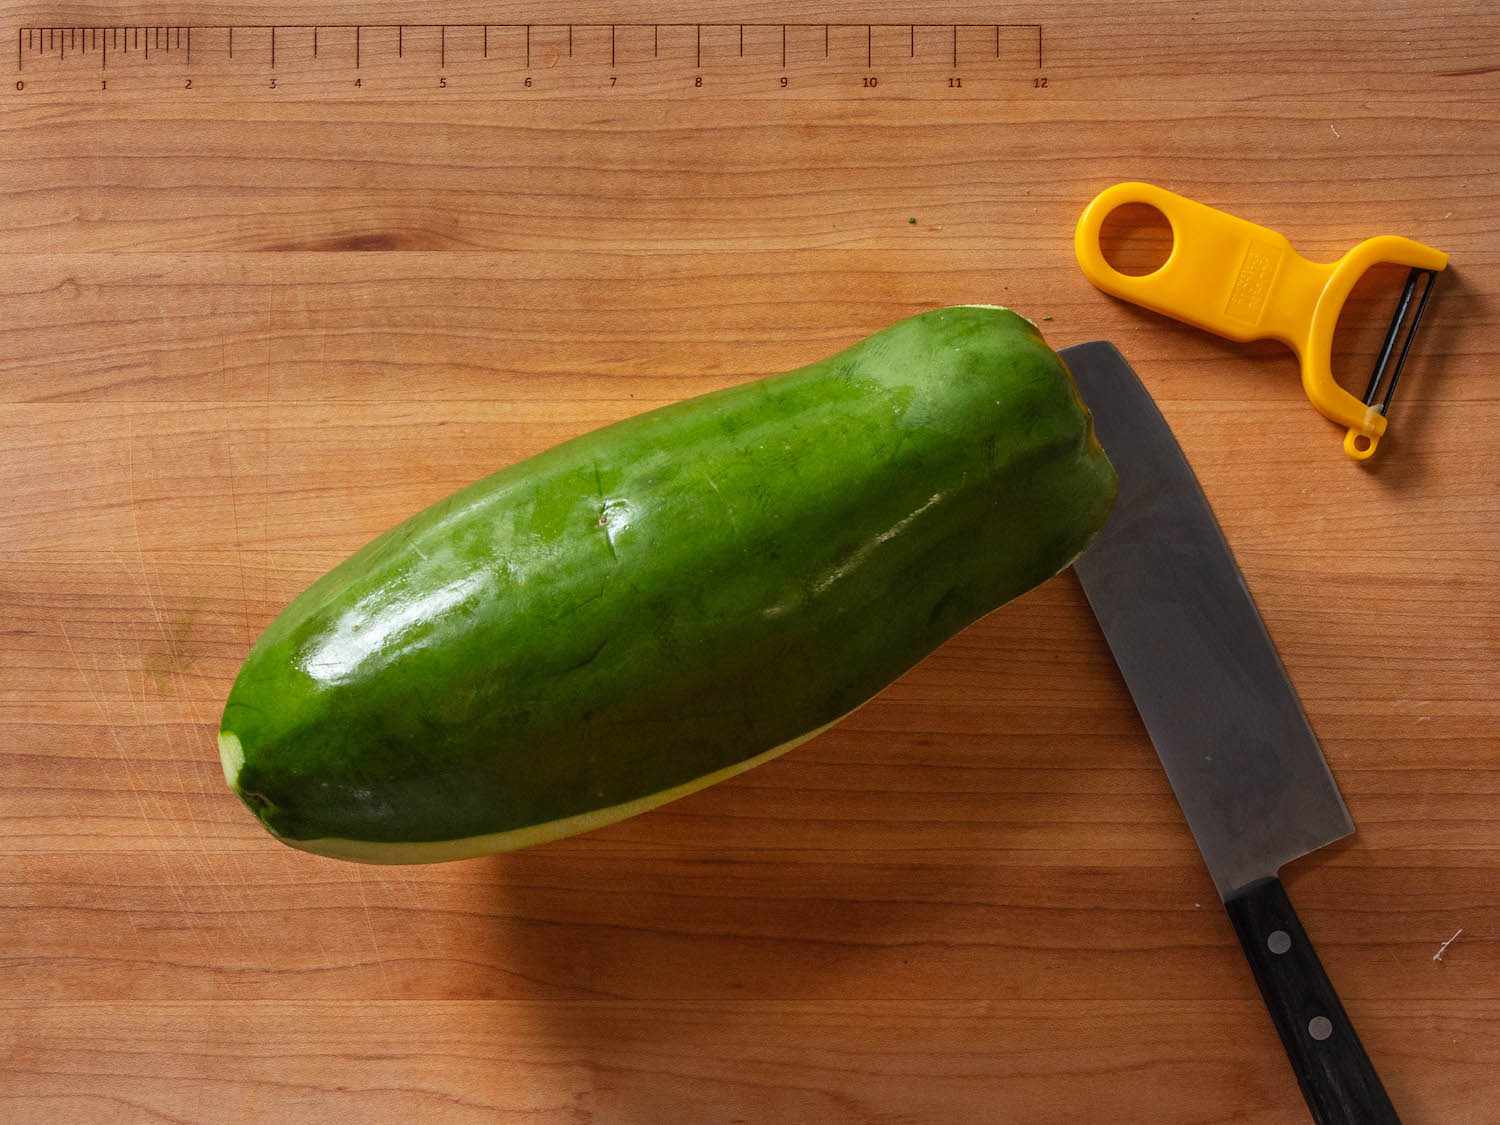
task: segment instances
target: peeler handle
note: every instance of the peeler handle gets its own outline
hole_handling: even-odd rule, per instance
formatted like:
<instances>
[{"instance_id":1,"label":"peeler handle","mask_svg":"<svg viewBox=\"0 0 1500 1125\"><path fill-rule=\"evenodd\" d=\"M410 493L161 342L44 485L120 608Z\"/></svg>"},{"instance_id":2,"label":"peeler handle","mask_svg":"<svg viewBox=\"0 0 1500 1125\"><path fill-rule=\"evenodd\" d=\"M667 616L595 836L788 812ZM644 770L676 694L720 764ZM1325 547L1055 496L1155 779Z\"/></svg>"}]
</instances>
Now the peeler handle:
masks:
<instances>
[{"instance_id":1,"label":"peeler handle","mask_svg":"<svg viewBox=\"0 0 1500 1125\"><path fill-rule=\"evenodd\" d=\"M1126 182L1105 189L1087 205L1075 229L1075 252L1086 277L1101 290L1238 342L1273 337L1299 349L1310 328L1313 309L1334 267L1311 262L1297 254L1282 234L1145 182ZM1099 235L1108 214L1131 202L1158 209L1172 228L1173 244L1168 258L1159 269L1140 277L1120 273L1105 260Z\"/></svg>"}]
</instances>

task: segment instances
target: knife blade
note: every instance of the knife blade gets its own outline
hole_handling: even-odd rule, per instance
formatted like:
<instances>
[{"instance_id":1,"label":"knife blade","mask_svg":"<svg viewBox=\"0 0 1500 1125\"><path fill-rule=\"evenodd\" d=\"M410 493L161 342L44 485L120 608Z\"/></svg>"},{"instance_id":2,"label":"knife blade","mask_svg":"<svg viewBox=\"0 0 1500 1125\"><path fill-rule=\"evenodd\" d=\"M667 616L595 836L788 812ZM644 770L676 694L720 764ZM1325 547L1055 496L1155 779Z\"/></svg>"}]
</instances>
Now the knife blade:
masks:
<instances>
[{"instance_id":1,"label":"knife blade","mask_svg":"<svg viewBox=\"0 0 1500 1125\"><path fill-rule=\"evenodd\" d=\"M1114 345L1099 340L1062 350L1119 476L1119 498L1105 527L1074 567L1222 899L1315 1121L1329 1125L1397 1123L1399 1119L1278 879L1283 864L1352 833L1354 826L1307 718L1197 478L1149 394Z\"/></svg>"}]
</instances>

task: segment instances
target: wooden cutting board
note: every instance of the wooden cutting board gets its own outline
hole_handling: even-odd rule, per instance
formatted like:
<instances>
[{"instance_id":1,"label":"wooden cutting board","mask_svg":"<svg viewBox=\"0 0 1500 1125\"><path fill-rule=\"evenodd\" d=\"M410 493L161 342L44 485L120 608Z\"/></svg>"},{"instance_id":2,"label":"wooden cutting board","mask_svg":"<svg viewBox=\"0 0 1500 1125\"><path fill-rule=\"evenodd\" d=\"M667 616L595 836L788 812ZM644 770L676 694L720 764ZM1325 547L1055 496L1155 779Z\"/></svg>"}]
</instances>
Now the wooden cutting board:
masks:
<instances>
[{"instance_id":1,"label":"wooden cutting board","mask_svg":"<svg viewBox=\"0 0 1500 1125\"><path fill-rule=\"evenodd\" d=\"M18 37L0 107L0 1116L8 1121L1057 1122L1302 1121L1296 1086L1150 746L1071 574L977 623L834 732L751 774L625 824L526 853L426 868L371 869L299 854L272 841L222 785L213 739L224 694L252 639L309 579L385 527L463 483L570 436L654 406L818 358L898 318L941 303L1006 302L1035 317L1055 345L1112 338L1158 397L1219 513L1360 827L1357 836L1287 871L1303 917L1407 1122L1493 1122L1500 1096L1500 450L1496 371L1500 236L1500 23L1491 4L1087 3L921 9L946 25L907 30L913 6L662 2L646 17L623 6L193 3L181 8L5 2L0 28ZM1330 258L1367 235L1402 232L1453 254L1377 460L1360 468L1302 397L1288 352L1226 344L1105 298L1086 284L1071 258L1072 221L1099 188L1145 178L1284 231L1305 254ZM1340 370L1365 371L1394 294L1385 275L1361 287L1340 331ZM153 35L102 58L99 27Z\"/></svg>"}]
</instances>

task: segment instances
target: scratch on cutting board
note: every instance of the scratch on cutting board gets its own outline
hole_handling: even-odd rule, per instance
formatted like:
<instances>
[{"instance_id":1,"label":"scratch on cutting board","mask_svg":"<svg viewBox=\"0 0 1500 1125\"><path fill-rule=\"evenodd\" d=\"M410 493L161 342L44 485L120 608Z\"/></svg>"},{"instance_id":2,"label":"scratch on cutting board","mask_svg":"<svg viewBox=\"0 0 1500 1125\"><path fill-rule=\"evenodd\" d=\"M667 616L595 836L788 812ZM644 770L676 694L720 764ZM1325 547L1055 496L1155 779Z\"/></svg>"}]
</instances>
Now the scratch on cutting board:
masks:
<instances>
[{"instance_id":1,"label":"scratch on cutting board","mask_svg":"<svg viewBox=\"0 0 1500 1125\"><path fill-rule=\"evenodd\" d=\"M127 464L127 479L132 531L141 573L141 586L151 610L158 634L167 648L168 673L166 682L187 705L189 717L194 718L183 661L170 633L166 628L154 593L150 567L144 549L140 526L134 457L134 415L128 421ZM208 861L205 857L206 840L193 812L192 798L178 768L177 772L189 823L199 845L196 851L189 849L188 855L209 883L214 882ZM195 916L188 907L186 894L172 876L168 859L162 855L163 870L174 889L186 915L191 919ZM166 822L175 828L174 835L186 838L179 824L158 796ZM189 774L197 779L199 791L206 797L207 791L190 754L188 758ZM244 920L234 917L247 948L255 948ZM165 728L168 747L176 759L176 751L171 734L172 728L169 723ZM138 712L137 723L144 728L144 683L143 679L141 707ZM221 895L227 902L228 892L220 880ZM201 923L189 921L190 927L206 929ZM164 838L158 838L158 847L164 849ZM127 693L130 686L127 672Z\"/></svg>"},{"instance_id":2,"label":"scratch on cutting board","mask_svg":"<svg viewBox=\"0 0 1500 1125\"><path fill-rule=\"evenodd\" d=\"M147 807L143 789L136 777L131 760L104 705L101 692L89 680L64 622L59 617L58 625L70 657L87 692L91 698L118 754L127 782L137 801L147 833L156 846L156 857L161 867L165 883L171 888L185 917L190 918L194 916L188 905L183 890L174 877L169 863L165 841L157 829L157 825ZM139 925L131 915L132 924L138 931Z\"/></svg>"},{"instance_id":3,"label":"scratch on cutting board","mask_svg":"<svg viewBox=\"0 0 1500 1125\"><path fill-rule=\"evenodd\" d=\"M1441 962L1450 945L1464 932L1462 928L1459 928L1454 935L1442 943L1432 958L1432 961Z\"/></svg>"},{"instance_id":4,"label":"scratch on cutting board","mask_svg":"<svg viewBox=\"0 0 1500 1125\"><path fill-rule=\"evenodd\" d=\"M1337 139L1341 139L1341 135L1333 124L1329 123L1329 129Z\"/></svg>"}]
</instances>

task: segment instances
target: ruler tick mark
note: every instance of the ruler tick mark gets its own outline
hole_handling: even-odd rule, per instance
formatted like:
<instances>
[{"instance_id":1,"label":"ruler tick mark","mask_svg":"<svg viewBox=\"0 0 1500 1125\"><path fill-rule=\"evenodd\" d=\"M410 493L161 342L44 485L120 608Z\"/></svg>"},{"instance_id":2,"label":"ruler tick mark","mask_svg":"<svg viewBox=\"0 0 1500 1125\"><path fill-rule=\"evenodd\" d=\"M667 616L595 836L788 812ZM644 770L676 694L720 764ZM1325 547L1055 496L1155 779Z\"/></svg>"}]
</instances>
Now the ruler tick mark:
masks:
<instances>
[{"instance_id":1,"label":"ruler tick mark","mask_svg":"<svg viewBox=\"0 0 1500 1125\"><path fill-rule=\"evenodd\" d=\"M525 25L525 65L528 70L531 65L531 24Z\"/></svg>"},{"instance_id":2,"label":"ruler tick mark","mask_svg":"<svg viewBox=\"0 0 1500 1125\"><path fill-rule=\"evenodd\" d=\"M482 57L487 59L488 53L488 25L485 25L483 29L482 40Z\"/></svg>"},{"instance_id":3,"label":"ruler tick mark","mask_svg":"<svg viewBox=\"0 0 1500 1125\"><path fill-rule=\"evenodd\" d=\"M701 68L701 24L696 25L695 48L695 67Z\"/></svg>"},{"instance_id":4,"label":"ruler tick mark","mask_svg":"<svg viewBox=\"0 0 1500 1125\"><path fill-rule=\"evenodd\" d=\"M355 63L356 69L360 68L361 62L360 53L362 28L357 26L355 29Z\"/></svg>"},{"instance_id":5,"label":"ruler tick mark","mask_svg":"<svg viewBox=\"0 0 1500 1125\"><path fill-rule=\"evenodd\" d=\"M404 55L404 27L398 26L398 58L403 57Z\"/></svg>"},{"instance_id":6,"label":"ruler tick mark","mask_svg":"<svg viewBox=\"0 0 1500 1125\"><path fill-rule=\"evenodd\" d=\"M952 29L952 65L956 70L958 58L957 35L958 29L956 23Z\"/></svg>"},{"instance_id":7,"label":"ruler tick mark","mask_svg":"<svg viewBox=\"0 0 1500 1125\"><path fill-rule=\"evenodd\" d=\"M276 62L276 27L270 28L270 67L275 70Z\"/></svg>"},{"instance_id":8,"label":"ruler tick mark","mask_svg":"<svg viewBox=\"0 0 1500 1125\"><path fill-rule=\"evenodd\" d=\"M867 68L872 68L872 42L873 32L872 25L866 25L867 31Z\"/></svg>"},{"instance_id":9,"label":"ruler tick mark","mask_svg":"<svg viewBox=\"0 0 1500 1125\"><path fill-rule=\"evenodd\" d=\"M446 50L446 25L440 29L440 69L445 68Z\"/></svg>"},{"instance_id":10,"label":"ruler tick mark","mask_svg":"<svg viewBox=\"0 0 1500 1125\"><path fill-rule=\"evenodd\" d=\"M313 29L312 46L312 51L314 60L318 57L318 29L315 25Z\"/></svg>"},{"instance_id":11,"label":"ruler tick mark","mask_svg":"<svg viewBox=\"0 0 1500 1125\"><path fill-rule=\"evenodd\" d=\"M616 27L612 23L610 27L611 45L611 50L610 63L612 69L616 64Z\"/></svg>"}]
</instances>

